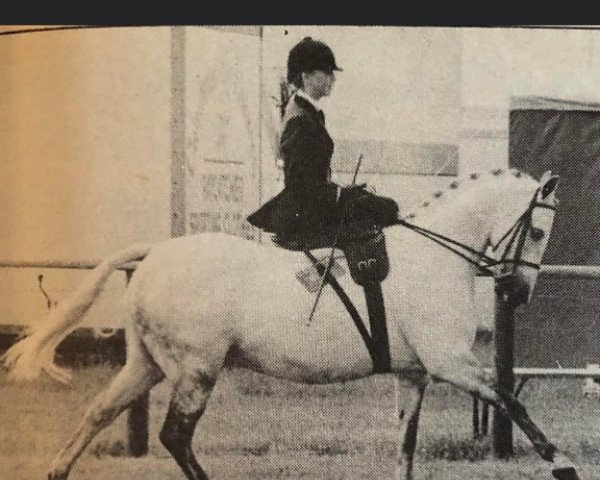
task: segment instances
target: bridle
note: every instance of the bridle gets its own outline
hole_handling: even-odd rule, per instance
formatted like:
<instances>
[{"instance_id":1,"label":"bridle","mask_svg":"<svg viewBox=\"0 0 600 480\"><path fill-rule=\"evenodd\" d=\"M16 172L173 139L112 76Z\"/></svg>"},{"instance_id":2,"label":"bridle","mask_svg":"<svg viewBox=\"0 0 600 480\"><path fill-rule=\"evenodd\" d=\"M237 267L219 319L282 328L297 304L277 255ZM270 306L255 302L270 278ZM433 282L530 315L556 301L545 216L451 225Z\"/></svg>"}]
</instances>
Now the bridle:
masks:
<instances>
[{"instance_id":1,"label":"bridle","mask_svg":"<svg viewBox=\"0 0 600 480\"><path fill-rule=\"evenodd\" d=\"M521 258L527 236L532 228L531 221L534 209L541 208L556 211L556 206L543 203L536 201L541 188L538 187L527 209L491 249L495 253L505 241L507 243L499 259L488 256L487 254L446 236L419 226L400 218L397 223L433 241L477 267L484 275L499 278L513 277L518 267L523 266L539 270L540 264L527 261ZM512 265L511 271L505 271L499 276L492 268L501 265ZM508 258L509 251L516 243L515 252L513 258ZM468 254L474 255L474 259Z\"/></svg>"}]
</instances>

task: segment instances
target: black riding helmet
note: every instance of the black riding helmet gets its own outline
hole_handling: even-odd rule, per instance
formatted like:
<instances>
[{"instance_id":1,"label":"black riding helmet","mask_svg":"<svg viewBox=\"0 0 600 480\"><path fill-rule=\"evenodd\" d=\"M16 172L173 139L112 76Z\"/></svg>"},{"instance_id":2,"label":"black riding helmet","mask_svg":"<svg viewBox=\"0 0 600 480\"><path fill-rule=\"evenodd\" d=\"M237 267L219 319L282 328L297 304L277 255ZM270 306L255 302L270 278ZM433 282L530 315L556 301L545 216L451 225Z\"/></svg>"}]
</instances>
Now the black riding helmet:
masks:
<instances>
[{"instance_id":1,"label":"black riding helmet","mask_svg":"<svg viewBox=\"0 0 600 480\"><path fill-rule=\"evenodd\" d=\"M310 37L306 37L293 47L290 52L288 58L288 65L287 80L298 87L302 86L301 74L321 70L326 72L343 71L336 64L334 55L332 51L325 43L315 40Z\"/></svg>"}]
</instances>

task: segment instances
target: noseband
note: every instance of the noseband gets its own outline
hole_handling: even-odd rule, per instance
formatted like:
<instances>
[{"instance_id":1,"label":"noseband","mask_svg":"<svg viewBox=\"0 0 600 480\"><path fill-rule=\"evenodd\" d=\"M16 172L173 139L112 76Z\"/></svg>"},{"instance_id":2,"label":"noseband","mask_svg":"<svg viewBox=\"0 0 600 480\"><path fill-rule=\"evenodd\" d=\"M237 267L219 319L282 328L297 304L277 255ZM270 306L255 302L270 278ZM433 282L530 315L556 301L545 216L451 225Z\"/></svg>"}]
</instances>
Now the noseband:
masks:
<instances>
[{"instance_id":1,"label":"noseband","mask_svg":"<svg viewBox=\"0 0 600 480\"><path fill-rule=\"evenodd\" d=\"M502 243L508 240L501 256L498 260L453 239L403 220L399 219L399 224L435 242L477 267L487 276L496 276L492 268L501 265L512 265L512 271L502 273L502 277L514 275L518 266L524 266L538 270L540 269L540 264L521 259L522 253L527 236L531 229L531 221L533 212L537 207L556 211L556 207L538 202L537 197L540 190L538 187L527 209L517 220L513 225L500 239L496 244L492 246L492 251L498 250ZM507 258L510 251L516 241L516 246L513 258ZM475 259L471 258L468 254L474 255Z\"/></svg>"}]
</instances>

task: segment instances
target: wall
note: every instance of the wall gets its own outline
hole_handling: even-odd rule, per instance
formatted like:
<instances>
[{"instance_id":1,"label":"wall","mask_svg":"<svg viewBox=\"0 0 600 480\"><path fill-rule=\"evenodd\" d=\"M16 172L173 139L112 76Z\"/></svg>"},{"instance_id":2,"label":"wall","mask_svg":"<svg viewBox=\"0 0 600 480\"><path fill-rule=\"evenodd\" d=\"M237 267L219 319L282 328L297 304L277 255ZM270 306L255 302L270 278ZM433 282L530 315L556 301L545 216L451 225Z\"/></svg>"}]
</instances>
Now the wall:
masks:
<instances>
[{"instance_id":1,"label":"wall","mask_svg":"<svg viewBox=\"0 0 600 480\"><path fill-rule=\"evenodd\" d=\"M153 241L168 238L170 230L170 141L169 130L170 108L170 28L109 28L103 29L44 32L0 37L0 123L2 130L0 137L0 226L0 259L96 259L136 241ZM26 323L40 316L45 310L45 300L37 288L37 273L45 274L45 285L53 298L60 298L77 284L83 273L66 273L62 271L0 270L0 323ZM113 291L122 291L123 278L114 278L104 299L108 305ZM91 320L111 323L114 310L110 308Z\"/></svg>"},{"instance_id":2,"label":"wall","mask_svg":"<svg viewBox=\"0 0 600 480\"><path fill-rule=\"evenodd\" d=\"M257 233L245 220L246 215L259 206L260 162L260 122L259 115L261 73L260 69L261 43L258 29L250 30L213 29L189 27L185 29L185 70L185 141L186 157L185 180L186 232L191 233L202 231L224 231L254 239Z\"/></svg>"}]
</instances>

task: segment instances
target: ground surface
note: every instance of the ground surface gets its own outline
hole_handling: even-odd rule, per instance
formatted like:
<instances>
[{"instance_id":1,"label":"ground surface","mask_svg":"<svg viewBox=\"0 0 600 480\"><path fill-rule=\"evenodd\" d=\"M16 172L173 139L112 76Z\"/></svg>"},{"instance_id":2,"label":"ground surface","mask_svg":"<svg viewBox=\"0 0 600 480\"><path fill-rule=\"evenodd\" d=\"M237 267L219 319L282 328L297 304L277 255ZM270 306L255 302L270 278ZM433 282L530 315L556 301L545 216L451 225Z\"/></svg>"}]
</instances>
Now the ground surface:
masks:
<instances>
[{"instance_id":1,"label":"ground surface","mask_svg":"<svg viewBox=\"0 0 600 480\"><path fill-rule=\"evenodd\" d=\"M378 377L331 386L301 386L271 379L244 371L227 371L220 379L195 436L194 447L201 462L212 480L255 479L393 479L397 434L394 410L393 380L389 377ZM96 367L76 372L73 384L68 388L46 380L30 386L9 384L4 375L0 374L0 478L15 480L45 479L50 460L66 441L93 397L117 371L107 368ZM489 441L471 441L471 398L446 385L433 385L426 396L418 444L416 479L551 479L549 468L538 460L527 440L516 434L516 460L496 462L489 453ZM582 381L549 381L531 380L520 394L535 421L558 445L578 462L582 479L600 479L600 399L584 398L581 393ZM161 384L153 391L151 408L150 455L141 459L124 458L125 416L100 434L76 465L70 478L74 480L161 479L172 480L185 478L157 439L168 401L168 384Z\"/></svg>"}]
</instances>

